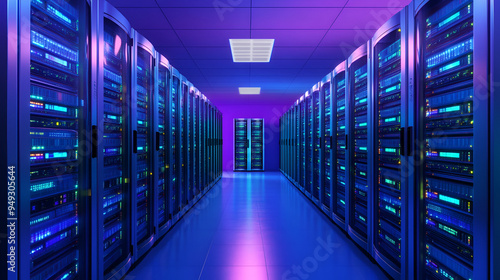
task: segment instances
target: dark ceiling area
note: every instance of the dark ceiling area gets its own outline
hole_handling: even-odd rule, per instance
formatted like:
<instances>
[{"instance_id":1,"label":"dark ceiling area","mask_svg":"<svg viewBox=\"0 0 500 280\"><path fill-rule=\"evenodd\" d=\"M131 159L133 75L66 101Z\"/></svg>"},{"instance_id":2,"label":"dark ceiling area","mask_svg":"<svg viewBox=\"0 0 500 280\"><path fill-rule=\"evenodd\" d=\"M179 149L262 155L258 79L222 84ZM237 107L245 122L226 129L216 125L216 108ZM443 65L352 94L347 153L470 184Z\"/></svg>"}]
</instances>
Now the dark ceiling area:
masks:
<instances>
[{"instance_id":1,"label":"dark ceiling area","mask_svg":"<svg viewBox=\"0 0 500 280\"><path fill-rule=\"evenodd\" d=\"M133 28L150 40L158 51L168 58L172 65L176 68L205 95L216 104L290 104L299 97L349 56L351 52L371 38L377 29L393 15L410 2L409 0L183 0L109 0L130 22ZM270 63L233 63L229 39L250 39L276 39ZM240 96L237 87L262 87L261 96Z\"/></svg>"}]
</instances>

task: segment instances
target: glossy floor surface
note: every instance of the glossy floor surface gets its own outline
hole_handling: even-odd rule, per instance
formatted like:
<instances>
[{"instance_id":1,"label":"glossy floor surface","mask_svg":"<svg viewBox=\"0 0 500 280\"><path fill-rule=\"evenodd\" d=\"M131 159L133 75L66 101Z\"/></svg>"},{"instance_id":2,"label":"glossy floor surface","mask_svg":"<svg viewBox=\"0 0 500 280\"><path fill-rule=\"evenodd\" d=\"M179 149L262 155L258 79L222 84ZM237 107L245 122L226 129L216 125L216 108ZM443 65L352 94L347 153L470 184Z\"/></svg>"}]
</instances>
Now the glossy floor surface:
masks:
<instances>
[{"instance_id":1,"label":"glossy floor surface","mask_svg":"<svg viewBox=\"0 0 500 280\"><path fill-rule=\"evenodd\" d=\"M211 190L200 201L130 273L125 279L178 279L255 280L268 279L272 280L329 279L387 279L384 273L346 237L344 233L330 221L282 175L277 172L264 173L224 173L222 180Z\"/></svg>"}]
</instances>

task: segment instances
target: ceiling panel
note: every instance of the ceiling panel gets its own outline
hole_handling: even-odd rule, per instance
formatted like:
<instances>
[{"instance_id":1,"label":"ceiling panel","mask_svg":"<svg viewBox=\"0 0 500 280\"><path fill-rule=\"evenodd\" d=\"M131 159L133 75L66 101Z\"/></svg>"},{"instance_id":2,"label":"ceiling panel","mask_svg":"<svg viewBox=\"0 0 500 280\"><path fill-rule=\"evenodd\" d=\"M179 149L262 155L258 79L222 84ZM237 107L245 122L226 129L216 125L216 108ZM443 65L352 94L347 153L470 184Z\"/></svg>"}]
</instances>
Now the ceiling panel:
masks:
<instances>
[{"instance_id":1,"label":"ceiling panel","mask_svg":"<svg viewBox=\"0 0 500 280\"><path fill-rule=\"evenodd\" d=\"M216 9L210 8L192 8L188 9L182 8L162 8L163 11L172 27L175 29L195 29L199 30L210 29L250 29L250 9L235 9L232 11L225 14L224 18L220 18Z\"/></svg>"},{"instance_id":2,"label":"ceiling panel","mask_svg":"<svg viewBox=\"0 0 500 280\"><path fill-rule=\"evenodd\" d=\"M229 47L229 39L248 39L250 35L250 30L177 30L178 34L181 40L186 47L203 47L207 46L212 47Z\"/></svg>"},{"instance_id":3,"label":"ceiling panel","mask_svg":"<svg viewBox=\"0 0 500 280\"><path fill-rule=\"evenodd\" d=\"M342 8L346 4L348 0L306 0L308 1L300 0L275 0L271 1L267 0L252 0L252 7L338 7Z\"/></svg>"},{"instance_id":4,"label":"ceiling panel","mask_svg":"<svg viewBox=\"0 0 500 280\"><path fill-rule=\"evenodd\" d=\"M145 37L156 47L183 47L182 43L179 39L174 30L156 30L146 29L144 30L138 30L138 31L141 35Z\"/></svg>"},{"instance_id":5,"label":"ceiling panel","mask_svg":"<svg viewBox=\"0 0 500 280\"><path fill-rule=\"evenodd\" d=\"M372 38L376 30L330 30L322 41L319 46L322 47L333 47L331 46L340 47L338 50L343 55L349 56L352 50L365 43Z\"/></svg>"},{"instance_id":6,"label":"ceiling panel","mask_svg":"<svg viewBox=\"0 0 500 280\"><path fill-rule=\"evenodd\" d=\"M346 6L347 7L382 7L397 8L401 8L406 6L412 1L410 0L379 0L375 1L371 0L349 0L349 1Z\"/></svg>"},{"instance_id":7,"label":"ceiling panel","mask_svg":"<svg viewBox=\"0 0 500 280\"><path fill-rule=\"evenodd\" d=\"M349 54L350 54L356 49L354 46L350 47L348 46L344 46L346 47L320 47L316 48L310 59L316 60L321 59L334 59L343 60L347 58Z\"/></svg>"},{"instance_id":8,"label":"ceiling panel","mask_svg":"<svg viewBox=\"0 0 500 280\"><path fill-rule=\"evenodd\" d=\"M131 25L135 29L171 29L170 25L160 9L156 8L120 8L119 10L127 19Z\"/></svg>"},{"instance_id":9,"label":"ceiling panel","mask_svg":"<svg viewBox=\"0 0 500 280\"><path fill-rule=\"evenodd\" d=\"M157 4L155 0L143 0L139 1L135 0L107 0L107 2L117 8L122 7L157 7Z\"/></svg>"},{"instance_id":10,"label":"ceiling panel","mask_svg":"<svg viewBox=\"0 0 500 280\"><path fill-rule=\"evenodd\" d=\"M208 56L212 59L232 59L231 50L230 46L229 45L225 47L188 47L187 50L194 60L195 59L206 59Z\"/></svg>"},{"instance_id":11,"label":"ceiling panel","mask_svg":"<svg viewBox=\"0 0 500 280\"><path fill-rule=\"evenodd\" d=\"M221 68L240 69L246 69L250 68L248 63L235 63L231 60L233 59L219 60L208 59L204 60L196 60L196 62L200 68L210 68L208 69L217 68Z\"/></svg>"},{"instance_id":12,"label":"ceiling panel","mask_svg":"<svg viewBox=\"0 0 500 280\"><path fill-rule=\"evenodd\" d=\"M271 68L255 68L251 67L250 72L252 77L261 76L269 76L273 77L286 76L294 77L300 72L302 68L281 68L277 69Z\"/></svg>"},{"instance_id":13,"label":"ceiling panel","mask_svg":"<svg viewBox=\"0 0 500 280\"><path fill-rule=\"evenodd\" d=\"M300 32L296 30L252 30L252 39L275 39L275 47L316 47L327 32L328 31L322 30L301 30Z\"/></svg>"},{"instance_id":14,"label":"ceiling panel","mask_svg":"<svg viewBox=\"0 0 500 280\"><path fill-rule=\"evenodd\" d=\"M304 69L315 69L317 68L322 69L326 69L325 73L329 72L327 71L332 71L339 63L343 61L344 60L338 59L320 59L318 60L308 60L306 64L304 65Z\"/></svg>"},{"instance_id":15,"label":"ceiling panel","mask_svg":"<svg viewBox=\"0 0 500 280\"><path fill-rule=\"evenodd\" d=\"M174 47L156 46L155 44L155 49L163 55L168 59L174 58L177 59L191 59L190 55L184 47Z\"/></svg>"},{"instance_id":16,"label":"ceiling panel","mask_svg":"<svg viewBox=\"0 0 500 280\"><path fill-rule=\"evenodd\" d=\"M305 63L307 60L306 59L300 60L273 60L273 59L268 63L253 63L251 66L252 69L261 69L274 68L278 69L283 68L302 68Z\"/></svg>"},{"instance_id":17,"label":"ceiling panel","mask_svg":"<svg viewBox=\"0 0 500 280\"><path fill-rule=\"evenodd\" d=\"M315 47L303 47L299 48L289 47L275 47L272 53L272 55L271 59L309 59L309 58L313 53L315 51Z\"/></svg>"},{"instance_id":18,"label":"ceiling panel","mask_svg":"<svg viewBox=\"0 0 500 280\"><path fill-rule=\"evenodd\" d=\"M252 29L329 29L341 10L341 8L254 8L252 11Z\"/></svg>"},{"instance_id":19,"label":"ceiling panel","mask_svg":"<svg viewBox=\"0 0 500 280\"><path fill-rule=\"evenodd\" d=\"M241 69L227 68L202 68L200 69L203 74L208 77L215 76L249 76L250 74L250 68L248 67L246 68Z\"/></svg>"},{"instance_id":20,"label":"ceiling panel","mask_svg":"<svg viewBox=\"0 0 500 280\"><path fill-rule=\"evenodd\" d=\"M160 7L181 7L185 8L200 7L213 8L215 9L220 8L225 8L229 10L232 8L250 7L251 0L187 0L183 1L175 0L156 0ZM127 0L130 1L138 1L136 0ZM114 0L119 1L121 0Z\"/></svg>"},{"instance_id":21,"label":"ceiling panel","mask_svg":"<svg viewBox=\"0 0 500 280\"><path fill-rule=\"evenodd\" d=\"M377 29L393 16L397 12L402 8L395 9L391 8L344 8L338 18L333 25L331 29Z\"/></svg>"}]
</instances>

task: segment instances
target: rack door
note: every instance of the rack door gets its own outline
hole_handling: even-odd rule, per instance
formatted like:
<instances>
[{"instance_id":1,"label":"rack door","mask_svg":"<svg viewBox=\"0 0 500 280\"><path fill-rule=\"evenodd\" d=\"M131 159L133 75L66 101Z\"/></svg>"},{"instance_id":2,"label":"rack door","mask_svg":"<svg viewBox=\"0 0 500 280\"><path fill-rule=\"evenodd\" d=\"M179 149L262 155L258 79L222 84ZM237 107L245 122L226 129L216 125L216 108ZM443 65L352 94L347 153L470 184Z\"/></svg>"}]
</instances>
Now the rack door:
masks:
<instances>
[{"instance_id":1,"label":"rack door","mask_svg":"<svg viewBox=\"0 0 500 280\"><path fill-rule=\"evenodd\" d=\"M350 68L351 93L350 98L353 105L351 111L352 128L353 142L353 161L351 165L353 179L351 192L350 211L351 215L350 226L358 237L366 243L368 232L368 199L367 162L368 136L368 113L367 99L368 85L367 81L368 73L367 57L364 56L353 62Z\"/></svg>"},{"instance_id":2,"label":"rack door","mask_svg":"<svg viewBox=\"0 0 500 280\"><path fill-rule=\"evenodd\" d=\"M238 119L234 121L235 128L235 170L241 171L248 169L248 159L247 161L249 144L248 138L248 134L247 119Z\"/></svg>"},{"instance_id":3,"label":"rack door","mask_svg":"<svg viewBox=\"0 0 500 280\"><path fill-rule=\"evenodd\" d=\"M374 47L374 63L375 114L375 149L377 153L375 157L375 180L376 184L374 190L375 202L374 221L375 235L373 239L375 249L391 267L393 271L401 272L402 236L402 212L403 208L402 201L403 194L402 185L402 165L401 150L403 137L402 132L402 99L401 36L401 29L397 29L384 36Z\"/></svg>"},{"instance_id":4,"label":"rack door","mask_svg":"<svg viewBox=\"0 0 500 280\"><path fill-rule=\"evenodd\" d=\"M21 197L29 200L29 241L29 270L20 271L23 279L36 279L63 278L74 279L87 277L86 265L87 237L86 229L87 211L84 193L89 189L88 174L88 157L82 156L88 153L81 148L85 140L86 131L90 129L87 114L89 100L88 95L88 31L89 7L86 1L55 1L42 0L33 2L23 7L30 7L23 18L30 19L30 50L29 55L30 65L29 79L24 82L29 85L29 104L22 104L21 111L29 110L29 148L29 161L30 171L24 175L29 177L29 186L22 186L30 190Z\"/></svg>"},{"instance_id":5,"label":"rack door","mask_svg":"<svg viewBox=\"0 0 500 280\"><path fill-rule=\"evenodd\" d=\"M260 119L250 119L251 125L251 170L264 170L264 146L263 139L264 125L264 121Z\"/></svg>"},{"instance_id":6,"label":"rack door","mask_svg":"<svg viewBox=\"0 0 500 280\"><path fill-rule=\"evenodd\" d=\"M103 232L102 241L102 252L104 276L118 270L121 264L129 260L131 239L130 215L131 203L129 195L130 189L126 179L130 177L130 157L128 152L131 146L129 141L130 127L128 122L130 95L130 62L130 54L129 38L126 32L114 22L108 18L104 18L104 52L103 103L103 118L102 167L97 171L102 173L99 185L102 189L102 228Z\"/></svg>"},{"instance_id":7,"label":"rack door","mask_svg":"<svg viewBox=\"0 0 500 280\"><path fill-rule=\"evenodd\" d=\"M135 91L132 96L132 107L134 112L133 125L134 130L133 133L133 176L132 180L134 187L133 195L135 195L135 239L137 246L138 252L144 253L146 245L151 246L154 220L153 219L153 182L151 174L153 171L152 167L153 159L152 153L153 149L152 123L152 99L154 90L153 73L153 55L145 48L136 45L135 70Z\"/></svg>"}]
</instances>

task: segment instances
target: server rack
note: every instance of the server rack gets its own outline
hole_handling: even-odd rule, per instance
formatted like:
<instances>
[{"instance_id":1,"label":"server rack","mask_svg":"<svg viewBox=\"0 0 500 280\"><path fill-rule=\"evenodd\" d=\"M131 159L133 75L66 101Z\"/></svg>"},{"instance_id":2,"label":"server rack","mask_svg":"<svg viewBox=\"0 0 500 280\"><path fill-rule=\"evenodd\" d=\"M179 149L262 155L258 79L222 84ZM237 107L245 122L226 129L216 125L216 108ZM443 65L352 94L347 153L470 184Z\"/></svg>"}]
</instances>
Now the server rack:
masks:
<instances>
[{"instance_id":1,"label":"server rack","mask_svg":"<svg viewBox=\"0 0 500 280\"><path fill-rule=\"evenodd\" d=\"M155 88L154 79L154 69L155 53L153 45L145 38L134 30L134 37L132 53L132 80L131 111L133 145L131 158L132 162L132 175L131 179L132 187L132 220L135 224L132 228L132 244L135 260L141 257L154 243L154 220L153 209L155 190L152 176L153 168L153 109L152 100Z\"/></svg>"},{"instance_id":2,"label":"server rack","mask_svg":"<svg viewBox=\"0 0 500 280\"><path fill-rule=\"evenodd\" d=\"M331 73L324 77L320 84L322 110L321 119L322 128L321 135L321 147L322 145L320 164L321 162L321 175L322 179L320 184L321 188L321 207L326 214L331 217L332 195L332 184L333 164L334 160L332 134L334 125L333 124L334 119L332 113L333 104L332 83L332 75Z\"/></svg>"},{"instance_id":3,"label":"server rack","mask_svg":"<svg viewBox=\"0 0 500 280\"><path fill-rule=\"evenodd\" d=\"M235 161L234 165L235 171L240 171L247 170L248 168L248 129L247 125L248 123L246 119L234 119L235 139ZM286 173L286 167L285 170Z\"/></svg>"},{"instance_id":4,"label":"server rack","mask_svg":"<svg viewBox=\"0 0 500 280\"><path fill-rule=\"evenodd\" d=\"M346 117L347 97L347 86L346 63L345 60L335 68L333 72L332 92L335 94L335 102L332 103L333 105L332 111L335 112L335 119L334 123L335 127L334 131L336 132L335 139L335 159L334 161L335 165L333 178L335 178L335 190L331 190L336 197L332 202L334 206L332 209L332 215L333 219L338 225L347 230L346 223L348 215L347 211L348 195L349 190L347 181L348 175L347 160L348 162L347 143L348 135L347 131L348 125L348 121Z\"/></svg>"},{"instance_id":5,"label":"server rack","mask_svg":"<svg viewBox=\"0 0 500 280\"><path fill-rule=\"evenodd\" d=\"M300 169L301 165L300 156L300 139L301 135L300 128L300 105L299 100L297 100L294 105L294 119L295 125L293 128L293 132L295 136L294 147L295 152L294 163L293 167L295 171L295 181L296 185L300 185L301 178Z\"/></svg>"},{"instance_id":6,"label":"server rack","mask_svg":"<svg viewBox=\"0 0 500 280\"><path fill-rule=\"evenodd\" d=\"M348 59L348 95L347 112L350 132L348 133L346 149L348 149L349 155L347 167L349 167L348 176L348 182L349 190L348 194L349 204L349 214L348 231L351 237L362 247L369 252L371 248L367 245L371 243L370 227L372 222L371 215L371 190L368 185L368 155L373 151L369 148L368 141L369 113L369 103L371 99L368 86L369 82L369 56L368 52L370 48L369 42L357 49Z\"/></svg>"},{"instance_id":7,"label":"server rack","mask_svg":"<svg viewBox=\"0 0 500 280\"><path fill-rule=\"evenodd\" d=\"M192 145L193 153L192 160L193 164L193 168L192 184L194 191L194 196L199 197L201 192L200 179L201 175L200 168L200 158L201 160L200 153L200 146L201 132L200 127L201 129L200 120L200 99L201 95L197 88L194 92L193 101L193 124L192 128L193 134L193 140Z\"/></svg>"},{"instance_id":8,"label":"server rack","mask_svg":"<svg viewBox=\"0 0 500 280\"><path fill-rule=\"evenodd\" d=\"M489 77L488 1L475 1L456 0L452 1L413 1L411 34L416 43L411 57L415 72L409 75L416 80L416 133L418 141L415 145L417 155L422 161L417 166L417 195L425 194L417 205L417 234L415 241L418 245L417 253L420 257L417 261L417 279L440 279L446 278L463 279L487 279L489 275L488 259L490 250L488 242L489 188L489 150L488 133L490 99L488 81L485 77Z\"/></svg>"},{"instance_id":9,"label":"server rack","mask_svg":"<svg viewBox=\"0 0 500 280\"><path fill-rule=\"evenodd\" d=\"M18 138L18 143L9 148L18 147L16 158L9 169L9 177L15 177L11 181L18 186L16 211L8 212L8 218L18 218L17 252L18 260L18 279L45 279L51 277L90 277L89 251L90 199L87 194L90 189L90 156L76 156L88 155L83 146L91 146L92 141L85 138L91 127L89 114L90 60L90 1L51 2L40 0L11 3L13 9L8 16L18 24L17 30L11 29L12 38L18 38L17 63L17 100L8 105L17 109L17 128L13 129ZM19 36L16 32L24 32L27 26L30 30L30 36Z\"/></svg>"},{"instance_id":10,"label":"server rack","mask_svg":"<svg viewBox=\"0 0 500 280\"><path fill-rule=\"evenodd\" d=\"M264 119L234 119L234 171L264 171ZM286 168L289 170L289 163ZM290 152L289 147L286 152ZM288 138L286 142L290 141Z\"/></svg>"},{"instance_id":11,"label":"server rack","mask_svg":"<svg viewBox=\"0 0 500 280\"><path fill-rule=\"evenodd\" d=\"M170 112L170 103L171 76L170 65L167 59L157 52L157 65L155 74L157 86L153 102L155 115L154 117L155 127L155 151L155 166L156 172L154 172L156 189L155 216L155 231L159 237L165 234L172 224L171 205L171 190L170 186L171 176L170 161L171 157L169 136L170 132L169 120Z\"/></svg>"},{"instance_id":12,"label":"server rack","mask_svg":"<svg viewBox=\"0 0 500 280\"><path fill-rule=\"evenodd\" d=\"M181 192L180 177L182 173L180 156L181 152L181 147L180 143L181 139L180 124L180 105L181 81L181 76L177 69L172 67L172 77L170 97L170 115L169 120L171 132L170 139L171 153L171 160L170 164L171 168L171 198L173 219L178 220L180 216L181 206Z\"/></svg>"},{"instance_id":13,"label":"server rack","mask_svg":"<svg viewBox=\"0 0 500 280\"><path fill-rule=\"evenodd\" d=\"M322 99L319 84L315 84L312 90L311 108L311 112L312 116L311 123L312 126L310 135L311 139L310 146L312 158L311 166L311 170L312 176L310 184L311 184L311 193L313 200L318 205L320 205L320 196L322 176L321 173L321 154L322 156L321 147L322 123L322 114L321 110L322 106L321 101Z\"/></svg>"},{"instance_id":14,"label":"server rack","mask_svg":"<svg viewBox=\"0 0 500 280\"><path fill-rule=\"evenodd\" d=\"M206 190L208 186L209 183L208 178L208 153L209 153L207 145L208 124L207 103L206 97L203 98L203 103L202 107L203 111L202 113L203 117L203 123L202 121L203 127L203 146L204 150L203 155L203 189Z\"/></svg>"},{"instance_id":15,"label":"server rack","mask_svg":"<svg viewBox=\"0 0 500 280\"><path fill-rule=\"evenodd\" d=\"M373 188L373 257L393 278L400 278L404 279L407 272L408 210L409 189L413 189L413 182L407 179L407 146L407 132L411 130L408 124L407 65L407 9L405 8L383 25L375 34L372 40L372 49L373 57L371 66L373 70L373 81L370 85L373 96L373 113L374 123L373 136L375 156L373 160L369 160L370 172L373 176L373 181L368 182Z\"/></svg>"},{"instance_id":16,"label":"server rack","mask_svg":"<svg viewBox=\"0 0 500 280\"><path fill-rule=\"evenodd\" d=\"M185 211L185 207L188 203L188 188L189 176L188 169L189 171L188 146L187 140L188 138L188 106L187 102L188 98L190 84L189 83L184 76L181 76L181 89L179 97L179 130L180 128L179 138L180 152L179 152L180 176L179 175L180 182L179 186L180 190L180 203L181 211Z\"/></svg>"},{"instance_id":17,"label":"server rack","mask_svg":"<svg viewBox=\"0 0 500 280\"><path fill-rule=\"evenodd\" d=\"M131 182L126 178L131 178L131 164L132 134L130 112L131 97L132 47L132 30L130 24L115 8L104 1L99 1L98 16L99 25L98 38L99 45L105 47L99 50L98 61L98 80L97 102L93 102L93 137L95 142L93 154L93 165L96 182L94 187L96 211L93 224L97 230L94 240L97 249L92 258L97 260L93 273L93 278L110 279L114 277L123 277L132 264L132 236L131 211L132 207Z\"/></svg>"},{"instance_id":18,"label":"server rack","mask_svg":"<svg viewBox=\"0 0 500 280\"><path fill-rule=\"evenodd\" d=\"M306 111L305 94L300 99L299 103L300 109L300 179L299 184L302 191L305 191L306 183L306 155L307 157L306 150L306 137L307 133L306 120Z\"/></svg>"},{"instance_id":19,"label":"server rack","mask_svg":"<svg viewBox=\"0 0 500 280\"><path fill-rule=\"evenodd\" d=\"M187 139L186 137L187 148L186 146L187 164L187 172L188 176L187 181L187 203L192 202L195 196L194 181L194 164L193 160L194 148L194 125L193 127L194 119L194 98L196 89L194 88L192 84L188 84L189 87L187 92L186 101L186 117L187 119L186 124L187 128L186 133Z\"/></svg>"},{"instance_id":20,"label":"server rack","mask_svg":"<svg viewBox=\"0 0 500 280\"><path fill-rule=\"evenodd\" d=\"M306 131L305 140L305 161L306 159L305 166L305 178L306 176L305 187L306 195L311 197L313 186L313 152L312 154L313 146L313 99L313 92L306 92L304 101L305 105L305 127Z\"/></svg>"}]
</instances>

